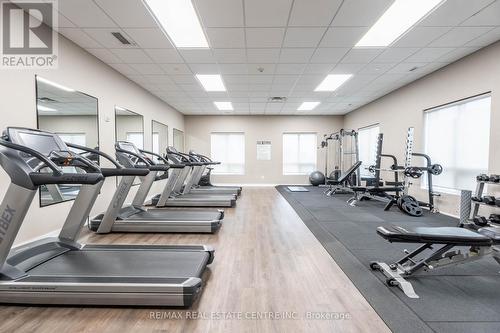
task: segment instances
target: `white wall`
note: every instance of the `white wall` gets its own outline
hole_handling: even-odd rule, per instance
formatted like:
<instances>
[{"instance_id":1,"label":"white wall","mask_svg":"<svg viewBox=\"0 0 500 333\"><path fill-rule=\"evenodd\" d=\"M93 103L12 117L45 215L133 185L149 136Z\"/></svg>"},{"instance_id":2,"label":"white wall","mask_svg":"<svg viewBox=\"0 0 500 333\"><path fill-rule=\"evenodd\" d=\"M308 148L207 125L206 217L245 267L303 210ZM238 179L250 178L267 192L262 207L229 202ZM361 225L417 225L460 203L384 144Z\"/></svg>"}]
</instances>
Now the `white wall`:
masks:
<instances>
[{"instance_id":1,"label":"white wall","mask_svg":"<svg viewBox=\"0 0 500 333\"><path fill-rule=\"evenodd\" d=\"M500 173L500 152L498 148L500 144L500 41L412 83L346 115L344 125L349 128L358 128L380 122L380 129L384 136L384 152L396 154L399 159L403 160L407 127L415 126L415 152L423 151L424 141L424 115L423 110L461 99L490 91L492 98L489 172L494 173ZM455 215L459 214L459 197L448 194L444 194L437 200L441 211ZM425 192L421 190L417 180L411 192L420 198L425 200ZM474 133L468 133L469 140L475 140ZM434 157L434 162L439 164L439 157Z\"/></svg>"},{"instance_id":2,"label":"white wall","mask_svg":"<svg viewBox=\"0 0 500 333\"><path fill-rule=\"evenodd\" d=\"M59 68L55 70L0 70L0 126L2 130L8 126L36 127L36 108L35 73L49 80L77 90L98 98L99 112L100 146L103 151L114 155L115 128L114 121L114 109L116 105L132 110L144 116L145 148L151 148L151 121L154 119L168 125L172 128L184 129L183 115L171 108L165 103L126 78L65 38L60 35L59 44ZM38 199L35 199L17 238L16 243L22 242L60 228L72 202L63 203L39 209ZM104 210L117 184L114 179L108 179L103 188L101 195L94 208L92 214L100 212ZM9 180L4 171L0 171L0 197L4 196ZM158 192L161 184L155 184L154 193ZM172 138L171 132L168 138Z\"/></svg>"},{"instance_id":3,"label":"white wall","mask_svg":"<svg viewBox=\"0 0 500 333\"><path fill-rule=\"evenodd\" d=\"M283 175L282 160L282 134L286 132L317 132L319 146L324 134L338 131L342 126L343 118L338 116L185 116L186 138L186 150L193 149L202 154L210 155L210 133L215 132L245 132L245 175L213 175L213 181L220 183L245 184L303 184L308 183L308 176L302 175ZM257 161L256 156L256 141L270 140L272 144L272 159L268 161ZM317 169L324 170L324 153L320 150L317 155Z\"/></svg>"}]
</instances>

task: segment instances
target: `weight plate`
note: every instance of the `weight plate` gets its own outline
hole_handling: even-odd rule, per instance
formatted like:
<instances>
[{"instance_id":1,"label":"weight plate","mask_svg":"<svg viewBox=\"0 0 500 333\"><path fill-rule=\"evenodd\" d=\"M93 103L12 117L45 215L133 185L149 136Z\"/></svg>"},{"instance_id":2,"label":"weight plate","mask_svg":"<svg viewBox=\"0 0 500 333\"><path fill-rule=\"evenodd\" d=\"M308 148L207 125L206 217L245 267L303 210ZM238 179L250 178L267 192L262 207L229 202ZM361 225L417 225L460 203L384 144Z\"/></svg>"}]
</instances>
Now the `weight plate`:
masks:
<instances>
[{"instance_id":1,"label":"weight plate","mask_svg":"<svg viewBox=\"0 0 500 333\"><path fill-rule=\"evenodd\" d=\"M411 216L418 217L422 216L423 215L423 211L421 207L418 204L418 203L406 201L407 202L402 202L401 206L398 206L403 212Z\"/></svg>"}]
</instances>

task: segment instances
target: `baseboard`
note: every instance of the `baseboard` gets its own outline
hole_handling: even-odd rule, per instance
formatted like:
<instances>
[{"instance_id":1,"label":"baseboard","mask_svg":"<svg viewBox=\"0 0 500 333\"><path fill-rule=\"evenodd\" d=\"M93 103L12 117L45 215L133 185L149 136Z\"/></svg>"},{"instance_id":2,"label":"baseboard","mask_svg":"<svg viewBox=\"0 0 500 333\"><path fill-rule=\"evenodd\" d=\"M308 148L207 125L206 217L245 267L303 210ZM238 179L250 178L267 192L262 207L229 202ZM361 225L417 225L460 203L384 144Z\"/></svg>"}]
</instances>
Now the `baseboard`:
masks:
<instances>
[{"instance_id":1,"label":"baseboard","mask_svg":"<svg viewBox=\"0 0 500 333\"><path fill-rule=\"evenodd\" d=\"M45 238L54 237L58 236L61 230L61 228L59 228L57 229L52 231L48 233L38 236L22 242L20 243L15 243L14 246L15 247L23 246L29 243L37 241Z\"/></svg>"},{"instance_id":2,"label":"baseboard","mask_svg":"<svg viewBox=\"0 0 500 333\"><path fill-rule=\"evenodd\" d=\"M242 184L224 183L216 183L213 185L218 186L232 186L251 187L274 187L280 185L282 185L281 184L259 183L252 183ZM300 185L307 185L305 184L297 184Z\"/></svg>"}]
</instances>

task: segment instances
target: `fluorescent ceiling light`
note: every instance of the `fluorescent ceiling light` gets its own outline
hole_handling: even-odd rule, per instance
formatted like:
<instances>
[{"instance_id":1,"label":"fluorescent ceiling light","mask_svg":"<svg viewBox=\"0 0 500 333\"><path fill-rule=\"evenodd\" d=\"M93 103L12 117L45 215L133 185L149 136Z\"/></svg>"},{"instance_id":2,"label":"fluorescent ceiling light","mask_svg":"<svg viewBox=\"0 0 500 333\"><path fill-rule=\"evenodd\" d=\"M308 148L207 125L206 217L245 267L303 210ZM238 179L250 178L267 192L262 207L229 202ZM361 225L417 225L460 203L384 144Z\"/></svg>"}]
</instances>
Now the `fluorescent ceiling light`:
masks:
<instances>
[{"instance_id":1,"label":"fluorescent ceiling light","mask_svg":"<svg viewBox=\"0 0 500 333\"><path fill-rule=\"evenodd\" d=\"M42 82L46 84L50 85L59 89L70 92L75 92L75 90L64 86L53 82L38 76L37 77L37 81Z\"/></svg>"},{"instance_id":2,"label":"fluorescent ceiling light","mask_svg":"<svg viewBox=\"0 0 500 333\"><path fill-rule=\"evenodd\" d=\"M233 107L231 102L214 102L215 106L220 110L229 111L229 110L233 110Z\"/></svg>"},{"instance_id":3,"label":"fluorescent ceiling light","mask_svg":"<svg viewBox=\"0 0 500 333\"><path fill-rule=\"evenodd\" d=\"M55 109L51 108L38 104L37 107L38 110L41 111L58 111Z\"/></svg>"},{"instance_id":4,"label":"fluorescent ceiling light","mask_svg":"<svg viewBox=\"0 0 500 333\"><path fill-rule=\"evenodd\" d=\"M209 46L197 15L192 4L192 0L144 0L144 2L152 14L177 48L208 48Z\"/></svg>"},{"instance_id":5,"label":"fluorescent ceiling light","mask_svg":"<svg viewBox=\"0 0 500 333\"><path fill-rule=\"evenodd\" d=\"M321 103L319 102L303 102L299 107L297 110L300 111L307 111L312 110Z\"/></svg>"},{"instance_id":6,"label":"fluorescent ceiling light","mask_svg":"<svg viewBox=\"0 0 500 333\"><path fill-rule=\"evenodd\" d=\"M206 91L210 92L213 91L215 92L220 91L226 91L226 88L222 80L222 79L221 75L216 74L216 75L197 74L196 76L199 81Z\"/></svg>"},{"instance_id":7,"label":"fluorescent ceiling light","mask_svg":"<svg viewBox=\"0 0 500 333\"><path fill-rule=\"evenodd\" d=\"M127 111L127 109L117 106L115 106L115 109L121 111Z\"/></svg>"},{"instance_id":8,"label":"fluorescent ceiling light","mask_svg":"<svg viewBox=\"0 0 500 333\"><path fill-rule=\"evenodd\" d=\"M425 16L445 1L441 0L396 0L361 39L356 45L356 47L385 47L389 45L406 32Z\"/></svg>"},{"instance_id":9,"label":"fluorescent ceiling light","mask_svg":"<svg viewBox=\"0 0 500 333\"><path fill-rule=\"evenodd\" d=\"M330 74L326 76L326 78L316 87L315 91L334 91L347 81L349 79L354 75L352 74Z\"/></svg>"}]
</instances>

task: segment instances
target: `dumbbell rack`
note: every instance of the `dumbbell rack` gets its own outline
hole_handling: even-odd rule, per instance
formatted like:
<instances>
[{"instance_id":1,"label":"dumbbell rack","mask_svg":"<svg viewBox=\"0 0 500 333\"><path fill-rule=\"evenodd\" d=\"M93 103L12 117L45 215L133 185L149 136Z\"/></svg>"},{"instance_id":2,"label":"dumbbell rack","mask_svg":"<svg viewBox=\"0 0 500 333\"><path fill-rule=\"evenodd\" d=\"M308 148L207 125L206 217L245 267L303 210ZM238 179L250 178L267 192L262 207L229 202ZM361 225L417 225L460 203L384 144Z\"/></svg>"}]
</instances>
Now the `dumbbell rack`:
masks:
<instances>
[{"instance_id":1,"label":"dumbbell rack","mask_svg":"<svg viewBox=\"0 0 500 333\"><path fill-rule=\"evenodd\" d=\"M480 198L484 197L483 196L484 190L485 185L495 185L499 186L500 184L499 182L495 182L487 181L477 180L477 183L475 192L474 196ZM473 207L471 216L470 217L471 222L472 220L475 216L478 216L479 210L481 206L486 206L492 208L500 209L500 207L499 207L495 205L489 205L483 202L473 201L472 202L472 207Z\"/></svg>"}]
</instances>

